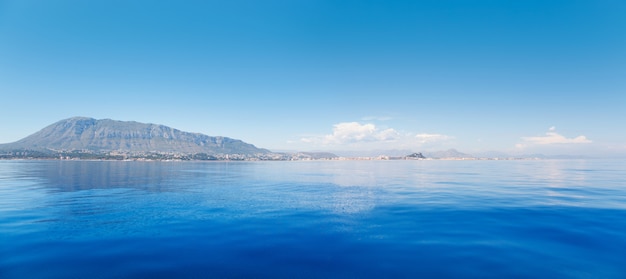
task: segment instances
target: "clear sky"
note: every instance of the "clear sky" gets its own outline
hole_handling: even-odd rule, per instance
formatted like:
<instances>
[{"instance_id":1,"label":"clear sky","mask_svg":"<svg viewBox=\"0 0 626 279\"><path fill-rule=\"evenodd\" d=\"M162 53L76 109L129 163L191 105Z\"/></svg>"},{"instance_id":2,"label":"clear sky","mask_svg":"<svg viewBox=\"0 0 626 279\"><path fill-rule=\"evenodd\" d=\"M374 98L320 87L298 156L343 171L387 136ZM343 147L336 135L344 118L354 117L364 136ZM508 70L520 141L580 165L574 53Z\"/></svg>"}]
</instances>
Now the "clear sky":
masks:
<instances>
[{"instance_id":1,"label":"clear sky","mask_svg":"<svg viewBox=\"0 0 626 279\"><path fill-rule=\"evenodd\" d=\"M76 115L163 124L186 131L237 138L271 150L332 150L405 149L428 151L454 148L467 153L493 150L516 153L626 154L626 2L617 0L491 1L418 1L317 1L313 0L251 1L130 1L0 0L0 143L16 141L56 121Z\"/></svg>"}]
</instances>

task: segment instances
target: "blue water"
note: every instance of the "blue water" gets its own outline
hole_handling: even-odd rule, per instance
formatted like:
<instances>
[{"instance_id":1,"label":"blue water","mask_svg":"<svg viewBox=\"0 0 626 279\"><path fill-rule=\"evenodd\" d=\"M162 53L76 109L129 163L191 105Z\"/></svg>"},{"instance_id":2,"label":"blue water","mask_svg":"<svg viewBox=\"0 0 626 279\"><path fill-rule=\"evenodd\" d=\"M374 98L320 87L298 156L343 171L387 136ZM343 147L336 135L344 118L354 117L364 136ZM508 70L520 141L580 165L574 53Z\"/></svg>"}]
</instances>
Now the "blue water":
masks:
<instances>
[{"instance_id":1,"label":"blue water","mask_svg":"<svg viewBox=\"0 0 626 279\"><path fill-rule=\"evenodd\" d=\"M622 161L598 160L542 161L400 161L292 162L137 162L85 161L0 161L0 278L626 278L626 164Z\"/></svg>"}]
</instances>

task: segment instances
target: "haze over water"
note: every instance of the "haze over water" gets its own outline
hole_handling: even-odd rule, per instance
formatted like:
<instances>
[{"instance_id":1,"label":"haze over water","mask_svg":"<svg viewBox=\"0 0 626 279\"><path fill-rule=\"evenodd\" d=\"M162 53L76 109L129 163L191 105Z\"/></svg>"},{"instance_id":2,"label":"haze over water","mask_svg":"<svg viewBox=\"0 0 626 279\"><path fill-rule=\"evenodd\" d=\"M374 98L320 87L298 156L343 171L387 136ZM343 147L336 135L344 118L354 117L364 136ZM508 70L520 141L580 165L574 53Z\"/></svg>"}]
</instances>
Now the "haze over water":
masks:
<instances>
[{"instance_id":1,"label":"haze over water","mask_svg":"<svg viewBox=\"0 0 626 279\"><path fill-rule=\"evenodd\" d=\"M599 160L541 161L430 161L260 162L141 162L87 161L0 161L0 278L284 278L582 278L626 278L626 193L625 166L619 161Z\"/></svg>"}]
</instances>

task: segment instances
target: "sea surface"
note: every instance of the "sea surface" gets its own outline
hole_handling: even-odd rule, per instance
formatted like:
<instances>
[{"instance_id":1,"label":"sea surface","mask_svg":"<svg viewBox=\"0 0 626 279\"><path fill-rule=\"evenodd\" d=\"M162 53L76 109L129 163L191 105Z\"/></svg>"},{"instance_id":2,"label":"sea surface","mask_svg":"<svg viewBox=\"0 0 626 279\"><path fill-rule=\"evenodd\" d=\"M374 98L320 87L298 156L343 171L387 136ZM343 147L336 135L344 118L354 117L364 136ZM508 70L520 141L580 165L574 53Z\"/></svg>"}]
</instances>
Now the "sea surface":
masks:
<instances>
[{"instance_id":1,"label":"sea surface","mask_svg":"<svg viewBox=\"0 0 626 279\"><path fill-rule=\"evenodd\" d=\"M452 161L422 160L415 161L209 162L39 161L0 161L0 278L626 278L626 161L620 160Z\"/></svg>"}]
</instances>

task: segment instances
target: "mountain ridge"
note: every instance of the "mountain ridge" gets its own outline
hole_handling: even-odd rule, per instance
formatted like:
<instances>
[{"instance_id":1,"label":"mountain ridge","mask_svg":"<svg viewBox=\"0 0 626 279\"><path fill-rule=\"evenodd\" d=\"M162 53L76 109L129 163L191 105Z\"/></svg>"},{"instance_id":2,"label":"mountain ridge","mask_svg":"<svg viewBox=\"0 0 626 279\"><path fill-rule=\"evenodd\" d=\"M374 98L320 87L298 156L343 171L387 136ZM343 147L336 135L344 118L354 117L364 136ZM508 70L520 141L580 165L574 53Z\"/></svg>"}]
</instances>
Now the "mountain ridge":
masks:
<instances>
[{"instance_id":1,"label":"mountain ridge","mask_svg":"<svg viewBox=\"0 0 626 279\"><path fill-rule=\"evenodd\" d=\"M301 160L338 159L367 157L376 158L380 157L401 158L412 157L415 151L398 149L388 150L344 151L338 155L325 151L311 152L273 152L236 139L220 136L210 136L203 134L183 131L163 125L133 121L123 121L108 119L96 119L88 117L73 117L55 122L24 138L12 143L0 144L0 159L13 158L109 159L192 160ZM454 149L429 152L422 151L419 158L444 159L474 159L497 158L503 159L546 158L580 158L580 156L565 155L561 156L546 156L541 154L521 155L511 155L500 152L488 152L476 154L469 154L460 152Z\"/></svg>"},{"instance_id":2,"label":"mountain ridge","mask_svg":"<svg viewBox=\"0 0 626 279\"><path fill-rule=\"evenodd\" d=\"M164 152L193 154L197 153L216 154L270 154L269 150L260 148L240 140L221 136L210 136L198 133L187 132L172 128L164 125L131 121L123 121L108 119L96 119L88 117L71 117L49 125L31 135L12 143L0 144L0 149L4 150L17 149L61 151L82 150L93 152L108 152L112 151L127 152Z\"/></svg>"}]
</instances>

